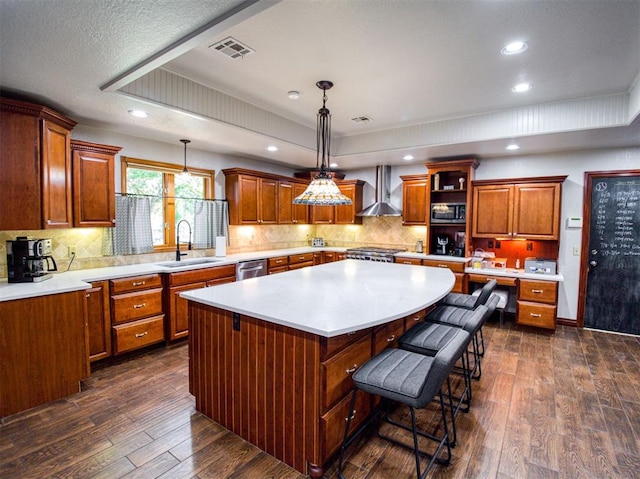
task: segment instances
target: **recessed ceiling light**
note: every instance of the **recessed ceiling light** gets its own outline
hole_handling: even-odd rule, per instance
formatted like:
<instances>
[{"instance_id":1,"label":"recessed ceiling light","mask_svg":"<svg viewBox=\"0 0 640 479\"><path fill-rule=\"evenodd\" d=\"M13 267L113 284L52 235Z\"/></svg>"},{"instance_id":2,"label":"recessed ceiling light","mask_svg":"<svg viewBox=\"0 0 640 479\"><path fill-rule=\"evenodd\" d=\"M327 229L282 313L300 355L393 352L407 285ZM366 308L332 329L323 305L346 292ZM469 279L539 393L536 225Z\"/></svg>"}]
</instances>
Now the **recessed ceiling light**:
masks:
<instances>
[{"instance_id":1,"label":"recessed ceiling light","mask_svg":"<svg viewBox=\"0 0 640 479\"><path fill-rule=\"evenodd\" d=\"M520 149L520 146L517 144L514 143L507 145L505 149L508 150L516 150Z\"/></svg>"},{"instance_id":2,"label":"recessed ceiling light","mask_svg":"<svg viewBox=\"0 0 640 479\"><path fill-rule=\"evenodd\" d=\"M295 100L299 99L300 95L300 93L301 92L292 90L287 93L289 99Z\"/></svg>"},{"instance_id":3,"label":"recessed ceiling light","mask_svg":"<svg viewBox=\"0 0 640 479\"><path fill-rule=\"evenodd\" d=\"M414 156L409 154L408 154L403 157L403 160L409 161L414 159Z\"/></svg>"},{"instance_id":4,"label":"recessed ceiling light","mask_svg":"<svg viewBox=\"0 0 640 479\"><path fill-rule=\"evenodd\" d=\"M266 149L271 152L275 152L279 150L278 149L277 147L273 145L269 145Z\"/></svg>"},{"instance_id":5,"label":"recessed ceiling light","mask_svg":"<svg viewBox=\"0 0 640 479\"><path fill-rule=\"evenodd\" d=\"M512 88L513 93L514 92L519 92L517 93L525 92L529 91L532 87L533 85L530 83L521 83L516 85Z\"/></svg>"},{"instance_id":6,"label":"recessed ceiling light","mask_svg":"<svg viewBox=\"0 0 640 479\"><path fill-rule=\"evenodd\" d=\"M508 44L501 49L501 53L504 55L511 55L521 53L525 51L528 47L528 43L521 41L515 41Z\"/></svg>"},{"instance_id":7,"label":"recessed ceiling light","mask_svg":"<svg viewBox=\"0 0 640 479\"><path fill-rule=\"evenodd\" d=\"M332 164L331 162L329 166L332 168L335 168L339 166L337 163L333 162Z\"/></svg>"},{"instance_id":8,"label":"recessed ceiling light","mask_svg":"<svg viewBox=\"0 0 640 479\"><path fill-rule=\"evenodd\" d=\"M133 116L139 118L146 118L149 116L148 115L145 111L139 110L129 110L128 113Z\"/></svg>"}]
</instances>

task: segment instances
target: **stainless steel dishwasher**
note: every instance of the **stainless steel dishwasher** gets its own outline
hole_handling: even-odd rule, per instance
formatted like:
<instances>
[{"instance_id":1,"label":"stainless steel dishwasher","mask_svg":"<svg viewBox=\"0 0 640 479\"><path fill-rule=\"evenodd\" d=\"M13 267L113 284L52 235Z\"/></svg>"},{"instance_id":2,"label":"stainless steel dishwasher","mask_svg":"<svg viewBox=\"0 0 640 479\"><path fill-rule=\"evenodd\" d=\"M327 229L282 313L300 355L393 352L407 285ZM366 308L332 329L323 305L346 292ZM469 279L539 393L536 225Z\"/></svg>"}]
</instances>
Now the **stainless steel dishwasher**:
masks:
<instances>
[{"instance_id":1,"label":"stainless steel dishwasher","mask_svg":"<svg viewBox=\"0 0 640 479\"><path fill-rule=\"evenodd\" d=\"M267 274L267 262L266 258L261 260L256 260L240 262L236 264L236 281L240 281L245 279L268 275Z\"/></svg>"}]
</instances>

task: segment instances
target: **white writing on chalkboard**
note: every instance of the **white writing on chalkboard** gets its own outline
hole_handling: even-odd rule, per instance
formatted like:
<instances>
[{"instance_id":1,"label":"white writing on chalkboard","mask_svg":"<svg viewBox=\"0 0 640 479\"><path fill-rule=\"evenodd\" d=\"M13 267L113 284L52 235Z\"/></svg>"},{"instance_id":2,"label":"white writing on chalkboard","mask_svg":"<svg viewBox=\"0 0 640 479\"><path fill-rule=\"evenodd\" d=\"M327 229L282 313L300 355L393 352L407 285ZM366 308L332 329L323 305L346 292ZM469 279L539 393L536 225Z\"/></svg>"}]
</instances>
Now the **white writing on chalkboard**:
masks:
<instances>
[{"instance_id":1,"label":"white writing on chalkboard","mask_svg":"<svg viewBox=\"0 0 640 479\"><path fill-rule=\"evenodd\" d=\"M604 257L631 256L640 256L640 242L638 237L640 229L640 180L635 178L623 180L619 178L600 181L594 185L594 197L592 215L592 221L593 229L597 236L599 247L598 254Z\"/></svg>"}]
</instances>

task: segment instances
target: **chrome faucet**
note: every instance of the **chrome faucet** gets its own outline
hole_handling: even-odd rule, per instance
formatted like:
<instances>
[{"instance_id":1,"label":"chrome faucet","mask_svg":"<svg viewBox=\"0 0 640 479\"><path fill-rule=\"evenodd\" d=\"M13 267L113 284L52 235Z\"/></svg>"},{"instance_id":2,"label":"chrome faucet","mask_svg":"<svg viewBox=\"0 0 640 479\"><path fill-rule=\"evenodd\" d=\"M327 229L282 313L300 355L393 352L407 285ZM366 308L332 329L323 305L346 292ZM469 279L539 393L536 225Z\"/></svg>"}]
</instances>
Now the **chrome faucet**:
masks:
<instances>
[{"instance_id":1,"label":"chrome faucet","mask_svg":"<svg viewBox=\"0 0 640 479\"><path fill-rule=\"evenodd\" d=\"M180 227L183 222L187 224L189 231L188 250L192 249L191 237L192 233L190 223L186 220L180 220L176 227L176 261L180 261L182 256L186 256L188 253L181 253L180 248Z\"/></svg>"}]
</instances>

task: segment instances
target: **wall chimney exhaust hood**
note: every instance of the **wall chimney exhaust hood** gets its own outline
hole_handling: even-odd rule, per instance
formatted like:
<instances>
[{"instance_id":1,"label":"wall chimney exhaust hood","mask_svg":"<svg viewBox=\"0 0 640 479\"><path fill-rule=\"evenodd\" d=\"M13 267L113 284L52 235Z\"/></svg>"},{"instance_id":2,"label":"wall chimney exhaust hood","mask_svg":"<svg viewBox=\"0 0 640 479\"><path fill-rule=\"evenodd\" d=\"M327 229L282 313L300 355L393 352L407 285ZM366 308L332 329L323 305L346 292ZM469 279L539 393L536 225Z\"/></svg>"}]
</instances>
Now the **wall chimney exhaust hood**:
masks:
<instances>
[{"instance_id":1,"label":"wall chimney exhaust hood","mask_svg":"<svg viewBox=\"0 0 640 479\"><path fill-rule=\"evenodd\" d=\"M376 194L375 203L374 203L355 215L360 216L375 217L378 216L401 216L401 210L390 204L390 166L376 166Z\"/></svg>"}]
</instances>

